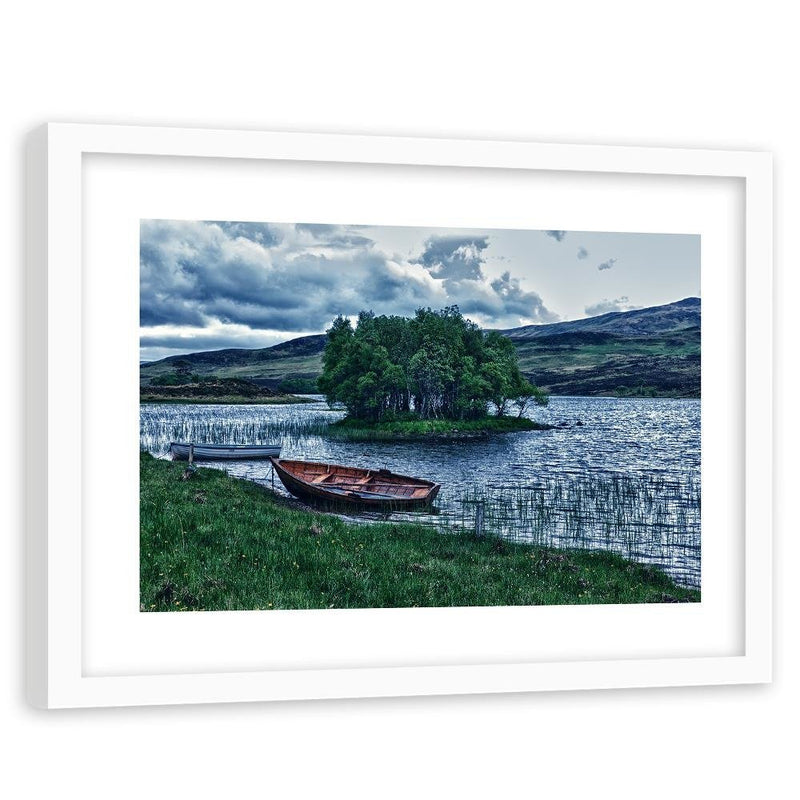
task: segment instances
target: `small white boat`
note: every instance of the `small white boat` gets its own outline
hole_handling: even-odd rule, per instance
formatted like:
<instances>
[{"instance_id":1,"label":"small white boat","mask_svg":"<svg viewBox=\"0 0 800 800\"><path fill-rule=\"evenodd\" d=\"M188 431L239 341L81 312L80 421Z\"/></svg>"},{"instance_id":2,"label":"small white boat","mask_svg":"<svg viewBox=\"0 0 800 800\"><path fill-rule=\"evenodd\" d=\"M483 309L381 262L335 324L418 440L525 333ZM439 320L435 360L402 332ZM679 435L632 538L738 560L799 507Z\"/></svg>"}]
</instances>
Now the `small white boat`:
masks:
<instances>
[{"instance_id":1,"label":"small white boat","mask_svg":"<svg viewBox=\"0 0 800 800\"><path fill-rule=\"evenodd\" d=\"M280 445L239 445L217 444L198 444L179 442L171 442L169 450L172 460L188 460L190 455L190 449L193 450L193 460L199 461L218 460L244 460L265 459L278 456L280 452Z\"/></svg>"}]
</instances>

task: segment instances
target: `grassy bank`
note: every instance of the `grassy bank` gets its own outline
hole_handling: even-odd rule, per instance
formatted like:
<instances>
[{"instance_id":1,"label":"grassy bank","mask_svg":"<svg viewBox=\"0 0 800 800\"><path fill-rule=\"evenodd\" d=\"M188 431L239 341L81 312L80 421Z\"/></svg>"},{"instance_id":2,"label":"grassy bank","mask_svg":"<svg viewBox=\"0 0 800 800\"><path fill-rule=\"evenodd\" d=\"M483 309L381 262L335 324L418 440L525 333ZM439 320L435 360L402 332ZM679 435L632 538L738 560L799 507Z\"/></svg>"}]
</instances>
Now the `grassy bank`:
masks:
<instances>
[{"instance_id":1,"label":"grassy bank","mask_svg":"<svg viewBox=\"0 0 800 800\"><path fill-rule=\"evenodd\" d=\"M425 439L455 439L487 436L492 434L551 429L553 426L535 422L526 418L512 417L487 417L476 420L426 420L416 419L371 423L349 417L331 424L327 432L327 436L354 441L414 440Z\"/></svg>"},{"instance_id":2,"label":"grassy bank","mask_svg":"<svg viewBox=\"0 0 800 800\"><path fill-rule=\"evenodd\" d=\"M185 466L141 455L141 544L140 603L144 611L254 609L358 608L437 606L535 605L698 601L700 593L677 587L662 573L605 552L561 551L464 535L442 534L420 525L388 523L361 525L291 506L257 485L232 478L218 470L200 468L191 480L180 480Z\"/></svg>"}]
</instances>

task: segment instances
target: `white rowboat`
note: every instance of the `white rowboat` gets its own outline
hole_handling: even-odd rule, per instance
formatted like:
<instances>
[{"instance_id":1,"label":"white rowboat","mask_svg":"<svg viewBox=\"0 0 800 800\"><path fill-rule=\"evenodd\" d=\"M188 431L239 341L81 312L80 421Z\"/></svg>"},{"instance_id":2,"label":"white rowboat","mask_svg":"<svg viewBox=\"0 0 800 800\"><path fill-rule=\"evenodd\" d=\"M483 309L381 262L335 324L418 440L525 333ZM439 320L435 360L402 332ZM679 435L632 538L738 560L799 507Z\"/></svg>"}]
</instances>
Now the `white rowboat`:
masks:
<instances>
[{"instance_id":1,"label":"white rowboat","mask_svg":"<svg viewBox=\"0 0 800 800\"><path fill-rule=\"evenodd\" d=\"M237 445L215 444L197 444L178 442L171 442L169 451L173 460L189 460L190 448L193 448L193 460L201 461L214 460L243 460L266 459L280 454L280 445Z\"/></svg>"}]
</instances>

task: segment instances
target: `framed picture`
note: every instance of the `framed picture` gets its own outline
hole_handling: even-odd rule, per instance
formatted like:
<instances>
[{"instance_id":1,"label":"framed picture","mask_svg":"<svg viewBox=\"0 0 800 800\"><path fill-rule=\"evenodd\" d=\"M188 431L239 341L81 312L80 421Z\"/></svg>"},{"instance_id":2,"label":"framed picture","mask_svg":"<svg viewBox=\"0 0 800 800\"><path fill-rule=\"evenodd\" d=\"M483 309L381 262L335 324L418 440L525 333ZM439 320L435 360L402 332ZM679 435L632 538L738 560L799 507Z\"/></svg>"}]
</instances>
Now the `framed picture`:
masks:
<instances>
[{"instance_id":1,"label":"framed picture","mask_svg":"<svg viewBox=\"0 0 800 800\"><path fill-rule=\"evenodd\" d=\"M58 124L33 132L29 149L28 677L30 702L48 708L767 682L771 669L771 158L765 153Z\"/></svg>"}]
</instances>

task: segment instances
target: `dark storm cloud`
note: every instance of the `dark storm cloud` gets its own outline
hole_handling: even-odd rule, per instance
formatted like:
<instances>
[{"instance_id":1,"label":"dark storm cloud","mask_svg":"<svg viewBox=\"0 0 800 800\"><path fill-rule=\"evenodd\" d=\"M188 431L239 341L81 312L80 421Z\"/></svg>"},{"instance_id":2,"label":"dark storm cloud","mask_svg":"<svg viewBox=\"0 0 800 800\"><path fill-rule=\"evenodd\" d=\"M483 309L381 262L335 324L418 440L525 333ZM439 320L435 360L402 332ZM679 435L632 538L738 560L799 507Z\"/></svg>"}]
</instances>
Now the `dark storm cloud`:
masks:
<instances>
[{"instance_id":1,"label":"dark storm cloud","mask_svg":"<svg viewBox=\"0 0 800 800\"><path fill-rule=\"evenodd\" d=\"M556 241L561 242L565 237L568 231L560 230L549 230L545 231L546 235L555 239Z\"/></svg>"},{"instance_id":2,"label":"dark storm cloud","mask_svg":"<svg viewBox=\"0 0 800 800\"><path fill-rule=\"evenodd\" d=\"M140 317L142 326L167 325L189 325L203 327L214 321L282 331L322 329L328 324L332 305L341 308L341 313L357 313L365 301L351 287L360 287L373 270L383 266L384 260L371 252L372 240L343 230L331 231L330 239L347 250L334 260L324 252L330 241L319 242L291 226L276 226L251 223L222 223L146 221L141 224L140 264Z\"/></svg>"},{"instance_id":3,"label":"dark storm cloud","mask_svg":"<svg viewBox=\"0 0 800 800\"><path fill-rule=\"evenodd\" d=\"M140 325L146 327L165 325L203 326L209 321L207 316L200 311L196 305L181 301L175 302L169 299L158 297L150 297L145 301L144 296L140 313Z\"/></svg>"},{"instance_id":4,"label":"dark storm cloud","mask_svg":"<svg viewBox=\"0 0 800 800\"><path fill-rule=\"evenodd\" d=\"M483 279L482 264L484 263L483 252L488 246L488 236L469 237L461 236L433 236L427 240L424 251L416 261L427 269L433 277L449 281L477 281Z\"/></svg>"},{"instance_id":5,"label":"dark storm cloud","mask_svg":"<svg viewBox=\"0 0 800 800\"><path fill-rule=\"evenodd\" d=\"M368 308L379 314L413 315L417 308L458 305L465 314L478 315L479 324L508 328L524 321L552 321L556 318L536 292L525 291L509 271L494 281L484 275L485 252L489 244L489 235L441 235L428 238L416 260L386 253L358 226L266 224L256 223L144 220L140 228L140 317L143 353L149 358L163 356L171 348L183 350L265 346L264 340L285 340L304 333L324 331L336 315L353 316Z\"/></svg>"},{"instance_id":6,"label":"dark storm cloud","mask_svg":"<svg viewBox=\"0 0 800 800\"><path fill-rule=\"evenodd\" d=\"M582 246L578 248L577 254L577 258L581 260L588 258L589 252L585 247Z\"/></svg>"},{"instance_id":7,"label":"dark storm cloud","mask_svg":"<svg viewBox=\"0 0 800 800\"><path fill-rule=\"evenodd\" d=\"M599 271L610 270L615 264L617 260L616 258L611 258L606 261L598 265L597 268Z\"/></svg>"},{"instance_id":8,"label":"dark storm cloud","mask_svg":"<svg viewBox=\"0 0 800 800\"><path fill-rule=\"evenodd\" d=\"M414 280L410 280L405 273L393 267L386 261L377 261L368 272L365 280L360 289L359 294L369 298L373 303L386 304L394 309L390 313L408 315L412 314L421 306L432 305L432 292L430 284Z\"/></svg>"},{"instance_id":9,"label":"dark storm cloud","mask_svg":"<svg viewBox=\"0 0 800 800\"><path fill-rule=\"evenodd\" d=\"M500 278L490 282L484 277L483 268L485 261L484 252L489 245L489 235L467 236L431 236L426 242L424 251L416 261L427 269L434 278L441 279L449 302L458 305L464 315L480 315L490 324L518 324L520 320L545 322L558 320L558 316L546 308L540 296L534 292L525 292L521 287L519 279L511 277L510 271L504 272Z\"/></svg>"},{"instance_id":10,"label":"dark storm cloud","mask_svg":"<svg viewBox=\"0 0 800 800\"><path fill-rule=\"evenodd\" d=\"M558 316L545 307L541 297L536 292L526 292L521 289L519 279L511 277L510 272L505 271L500 278L491 282L491 287L501 300L505 313L540 322L552 322L557 320Z\"/></svg>"},{"instance_id":11,"label":"dark storm cloud","mask_svg":"<svg viewBox=\"0 0 800 800\"><path fill-rule=\"evenodd\" d=\"M627 296L623 296L612 300L604 299L594 304L585 307L585 314L588 316L595 316L608 313L633 310L639 306L631 305Z\"/></svg>"}]
</instances>

